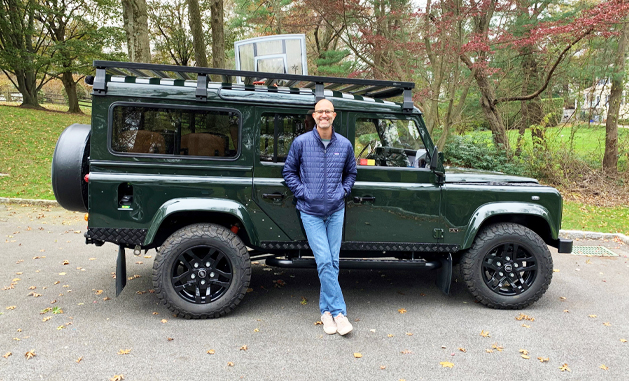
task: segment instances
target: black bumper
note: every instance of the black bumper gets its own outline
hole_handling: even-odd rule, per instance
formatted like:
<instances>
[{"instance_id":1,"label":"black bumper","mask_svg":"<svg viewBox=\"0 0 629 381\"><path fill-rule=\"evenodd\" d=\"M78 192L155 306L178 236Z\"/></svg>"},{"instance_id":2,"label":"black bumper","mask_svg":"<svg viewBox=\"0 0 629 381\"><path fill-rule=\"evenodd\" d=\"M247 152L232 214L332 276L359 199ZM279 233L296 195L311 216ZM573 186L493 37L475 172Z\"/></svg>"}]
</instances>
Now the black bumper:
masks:
<instances>
[{"instance_id":1,"label":"black bumper","mask_svg":"<svg viewBox=\"0 0 629 381\"><path fill-rule=\"evenodd\" d=\"M564 239L559 238L559 239L555 241L555 245L552 246L554 246L558 249L558 253L571 253L572 251L573 246L573 242L572 240Z\"/></svg>"}]
</instances>

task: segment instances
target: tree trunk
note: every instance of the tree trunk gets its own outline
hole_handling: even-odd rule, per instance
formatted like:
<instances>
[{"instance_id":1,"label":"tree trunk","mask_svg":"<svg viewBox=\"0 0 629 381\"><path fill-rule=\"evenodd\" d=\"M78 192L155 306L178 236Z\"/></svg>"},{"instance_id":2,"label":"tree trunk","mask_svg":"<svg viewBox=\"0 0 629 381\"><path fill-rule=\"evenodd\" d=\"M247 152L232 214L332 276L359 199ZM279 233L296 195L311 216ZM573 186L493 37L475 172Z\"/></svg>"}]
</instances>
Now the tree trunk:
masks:
<instances>
[{"instance_id":1,"label":"tree trunk","mask_svg":"<svg viewBox=\"0 0 629 381\"><path fill-rule=\"evenodd\" d=\"M612 174L617 174L618 154L618 121L620 106L624 84L626 52L629 29L627 22L623 23L622 32L618 39L618 43L617 54L614 66L614 72L612 76L612 86L609 101L606 125L606 131L605 150L603 160L603 168L605 172Z\"/></svg>"},{"instance_id":2,"label":"tree trunk","mask_svg":"<svg viewBox=\"0 0 629 381\"><path fill-rule=\"evenodd\" d=\"M496 107L496 96L487 76L482 73L479 69L475 68L471 60L465 55L460 55L460 58L466 66L470 69L479 89L481 93L480 105L490 126L494 143L498 149L502 149L506 152L507 156L511 157L509 142L502 118Z\"/></svg>"},{"instance_id":3,"label":"tree trunk","mask_svg":"<svg viewBox=\"0 0 629 381\"><path fill-rule=\"evenodd\" d=\"M212 42L212 63L214 68L225 68L225 44L224 27L223 23L224 21L223 0L211 0L210 6L211 14Z\"/></svg>"},{"instance_id":4,"label":"tree trunk","mask_svg":"<svg viewBox=\"0 0 629 381\"><path fill-rule=\"evenodd\" d=\"M132 62L141 62L150 63L151 59L150 50L150 42L148 32L148 17L146 0L121 0L122 3L124 28L126 33L129 59Z\"/></svg>"},{"instance_id":5,"label":"tree trunk","mask_svg":"<svg viewBox=\"0 0 629 381\"><path fill-rule=\"evenodd\" d=\"M68 107L69 105L68 112L71 113L82 113L78 101L77 90L76 92L77 87L71 72L63 72L61 75L61 79L68 98Z\"/></svg>"},{"instance_id":6,"label":"tree trunk","mask_svg":"<svg viewBox=\"0 0 629 381\"><path fill-rule=\"evenodd\" d=\"M206 48L199 5L198 0L187 0L188 8L189 23L193 39L193 48L197 67L208 67Z\"/></svg>"},{"instance_id":7,"label":"tree trunk","mask_svg":"<svg viewBox=\"0 0 629 381\"><path fill-rule=\"evenodd\" d=\"M22 94L22 103L19 107L40 109L43 107L39 104L37 90L37 79L34 73L27 70L16 70L15 74L17 83L17 87L18 91Z\"/></svg>"}]
</instances>

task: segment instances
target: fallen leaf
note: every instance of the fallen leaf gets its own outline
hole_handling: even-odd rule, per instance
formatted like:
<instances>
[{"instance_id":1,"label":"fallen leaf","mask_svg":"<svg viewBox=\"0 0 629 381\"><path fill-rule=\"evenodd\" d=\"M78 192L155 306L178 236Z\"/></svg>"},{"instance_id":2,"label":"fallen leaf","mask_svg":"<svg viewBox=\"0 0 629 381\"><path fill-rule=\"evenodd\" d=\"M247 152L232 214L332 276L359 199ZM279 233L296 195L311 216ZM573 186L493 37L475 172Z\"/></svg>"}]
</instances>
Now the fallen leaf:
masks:
<instances>
[{"instance_id":1,"label":"fallen leaf","mask_svg":"<svg viewBox=\"0 0 629 381\"><path fill-rule=\"evenodd\" d=\"M63 265L69 265L70 264L69 260L64 260L63 263Z\"/></svg>"},{"instance_id":2,"label":"fallen leaf","mask_svg":"<svg viewBox=\"0 0 629 381\"><path fill-rule=\"evenodd\" d=\"M314 322L314 324L315 326L324 324L320 321L318 321Z\"/></svg>"},{"instance_id":3,"label":"fallen leaf","mask_svg":"<svg viewBox=\"0 0 629 381\"><path fill-rule=\"evenodd\" d=\"M3 357L6 358L7 358L12 355L12 352L8 352L4 354Z\"/></svg>"},{"instance_id":4,"label":"fallen leaf","mask_svg":"<svg viewBox=\"0 0 629 381\"><path fill-rule=\"evenodd\" d=\"M256 328L252 331L256 332L259 332L259 328Z\"/></svg>"},{"instance_id":5,"label":"fallen leaf","mask_svg":"<svg viewBox=\"0 0 629 381\"><path fill-rule=\"evenodd\" d=\"M406 335L409 336L413 336L413 333L409 332L407 332Z\"/></svg>"},{"instance_id":6,"label":"fallen leaf","mask_svg":"<svg viewBox=\"0 0 629 381\"><path fill-rule=\"evenodd\" d=\"M120 349L118 352L119 355L126 355L130 353L131 351L131 349Z\"/></svg>"},{"instance_id":7,"label":"fallen leaf","mask_svg":"<svg viewBox=\"0 0 629 381\"><path fill-rule=\"evenodd\" d=\"M524 359L530 359L530 356L523 354L520 356Z\"/></svg>"},{"instance_id":8,"label":"fallen leaf","mask_svg":"<svg viewBox=\"0 0 629 381\"><path fill-rule=\"evenodd\" d=\"M526 355L528 355L528 351L525 349L521 349L520 348L519 353Z\"/></svg>"},{"instance_id":9,"label":"fallen leaf","mask_svg":"<svg viewBox=\"0 0 629 381\"><path fill-rule=\"evenodd\" d=\"M36 286L31 286L27 289L32 290L36 289Z\"/></svg>"},{"instance_id":10,"label":"fallen leaf","mask_svg":"<svg viewBox=\"0 0 629 381\"><path fill-rule=\"evenodd\" d=\"M61 330L65 328L65 326L61 325L62 326L58 326L57 329L57 330Z\"/></svg>"},{"instance_id":11,"label":"fallen leaf","mask_svg":"<svg viewBox=\"0 0 629 381\"><path fill-rule=\"evenodd\" d=\"M36 356L35 352L33 351L35 350L32 350L27 352L26 351L25 356L27 360L32 358Z\"/></svg>"},{"instance_id":12,"label":"fallen leaf","mask_svg":"<svg viewBox=\"0 0 629 381\"><path fill-rule=\"evenodd\" d=\"M213 349L211 349L206 352L206 353L211 355L215 354L215 350Z\"/></svg>"},{"instance_id":13,"label":"fallen leaf","mask_svg":"<svg viewBox=\"0 0 629 381\"><path fill-rule=\"evenodd\" d=\"M44 322L48 321L48 320L52 319L52 316L49 316L45 317L41 320Z\"/></svg>"},{"instance_id":14,"label":"fallen leaf","mask_svg":"<svg viewBox=\"0 0 629 381\"><path fill-rule=\"evenodd\" d=\"M386 336L390 338L393 337L395 336L392 334L389 334Z\"/></svg>"},{"instance_id":15,"label":"fallen leaf","mask_svg":"<svg viewBox=\"0 0 629 381\"><path fill-rule=\"evenodd\" d=\"M446 361L438 363L443 367L446 368L453 368L454 364L450 362Z\"/></svg>"},{"instance_id":16,"label":"fallen leaf","mask_svg":"<svg viewBox=\"0 0 629 381\"><path fill-rule=\"evenodd\" d=\"M75 361L76 363L80 363L83 359L82 355L81 357L80 357L76 360Z\"/></svg>"},{"instance_id":17,"label":"fallen leaf","mask_svg":"<svg viewBox=\"0 0 629 381\"><path fill-rule=\"evenodd\" d=\"M607 370L609 369L606 365L602 364L599 366L600 369Z\"/></svg>"},{"instance_id":18,"label":"fallen leaf","mask_svg":"<svg viewBox=\"0 0 629 381\"><path fill-rule=\"evenodd\" d=\"M356 352L352 354L354 355L353 356L356 358L362 358L362 354L357 352Z\"/></svg>"},{"instance_id":19,"label":"fallen leaf","mask_svg":"<svg viewBox=\"0 0 629 381\"><path fill-rule=\"evenodd\" d=\"M114 375L111 379L110 377L110 381L120 381L124 380L124 376L121 374L119 375Z\"/></svg>"},{"instance_id":20,"label":"fallen leaf","mask_svg":"<svg viewBox=\"0 0 629 381\"><path fill-rule=\"evenodd\" d=\"M566 300L566 297L562 296L558 298L563 301L564 300Z\"/></svg>"},{"instance_id":21,"label":"fallen leaf","mask_svg":"<svg viewBox=\"0 0 629 381\"><path fill-rule=\"evenodd\" d=\"M247 288L246 292L249 293L254 291L253 288Z\"/></svg>"},{"instance_id":22,"label":"fallen leaf","mask_svg":"<svg viewBox=\"0 0 629 381\"><path fill-rule=\"evenodd\" d=\"M8 310L13 310L17 307L15 306L9 306L5 308Z\"/></svg>"},{"instance_id":23,"label":"fallen leaf","mask_svg":"<svg viewBox=\"0 0 629 381\"><path fill-rule=\"evenodd\" d=\"M591 314L593 315L588 315L588 317L593 318L597 318L597 315Z\"/></svg>"},{"instance_id":24,"label":"fallen leaf","mask_svg":"<svg viewBox=\"0 0 629 381\"><path fill-rule=\"evenodd\" d=\"M374 329L370 329L370 332L374 333L377 331Z\"/></svg>"},{"instance_id":25,"label":"fallen leaf","mask_svg":"<svg viewBox=\"0 0 629 381\"><path fill-rule=\"evenodd\" d=\"M168 322L168 320L167 319L163 319L162 318L161 323L165 323L164 324Z\"/></svg>"},{"instance_id":26,"label":"fallen leaf","mask_svg":"<svg viewBox=\"0 0 629 381\"><path fill-rule=\"evenodd\" d=\"M500 353L505 348L496 344L498 343L494 343L493 345L492 343L492 348L498 350Z\"/></svg>"},{"instance_id":27,"label":"fallen leaf","mask_svg":"<svg viewBox=\"0 0 629 381\"><path fill-rule=\"evenodd\" d=\"M168 336L167 341L172 341L175 339L170 337L169 337Z\"/></svg>"},{"instance_id":28,"label":"fallen leaf","mask_svg":"<svg viewBox=\"0 0 629 381\"><path fill-rule=\"evenodd\" d=\"M460 347L457 349L461 352L466 353L467 351L465 348L461 347Z\"/></svg>"},{"instance_id":29,"label":"fallen leaf","mask_svg":"<svg viewBox=\"0 0 629 381\"><path fill-rule=\"evenodd\" d=\"M97 295L101 295L103 292L103 290L96 290L95 293Z\"/></svg>"},{"instance_id":30,"label":"fallen leaf","mask_svg":"<svg viewBox=\"0 0 629 381\"><path fill-rule=\"evenodd\" d=\"M492 353L495 351L492 349L486 349L486 352L488 353Z\"/></svg>"},{"instance_id":31,"label":"fallen leaf","mask_svg":"<svg viewBox=\"0 0 629 381\"><path fill-rule=\"evenodd\" d=\"M520 313L515 319L519 321L523 320L534 321L536 320L534 318L529 316L522 313Z\"/></svg>"},{"instance_id":32,"label":"fallen leaf","mask_svg":"<svg viewBox=\"0 0 629 381\"><path fill-rule=\"evenodd\" d=\"M153 315L157 315L160 313L156 312L152 312Z\"/></svg>"},{"instance_id":33,"label":"fallen leaf","mask_svg":"<svg viewBox=\"0 0 629 381\"><path fill-rule=\"evenodd\" d=\"M567 363L564 363L560 368L559 366L560 371L564 372L566 371L571 372L570 368L568 367Z\"/></svg>"},{"instance_id":34,"label":"fallen leaf","mask_svg":"<svg viewBox=\"0 0 629 381\"><path fill-rule=\"evenodd\" d=\"M571 312L567 309L563 310L564 313L568 313Z\"/></svg>"},{"instance_id":35,"label":"fallen leaf","mask_svg":"<svg viewBox=\"0 0 629 381\"><path fill-rule=\"evenodd\" d=\"M401 309L398 309L398 312L401 314L403 314L407 312L407 310L403 308L399 308Z\"/></svg>"},{"instance_id":36,"label":"fallen leaf","mask_svg":"<svg viewBox=\"0 0 629 381\"><path fill-rule=\"evenodd\" d=\"M386 366L382 365L383 366L380 366L381 371L382 370L386 369Z\"/></svg>"},{"instance_id":37,"label":"fallen leaf","mask_svg":"<svg viewBox=\"0 0 629 381\"><path fill-rule=\"evenodd\" d=\"M620 339L621 342L625 343L628 341L625 339Z\"/></svg>"},{"instance_id":38,"label":"fallen leaf","mask_svg":"<svg viewBox=\"0 0 629 381\"><path fill-rule=\"evenodd\" d=\"M112 299L109 297L105 297L104 296L103 301L107 301Z\"/></svg>"},{"instance_id":39,"label":"fallen leaf","mask_svg":"<svg viewBox=\"0 0 629 381\"><path fill-rule=\"evenodd\" d=\"M248 346L246 345L244 345L240 347L241 352L242 351L246 351L248 350Z\"/></svg>"},{"instance_id":40,"label":"fallen leaf","mask_svg":"<svg viewBox=\"0 0 629 381\"><path fill-rule=\"evenodd\" d=\"M604 322L603 325L606 326L611 326L611 323L609 322Z\"/></svg>"},{"instance_id":41,"label":"fallen leaf","mask_svg":"<svg viewBox=\"0 0 629 381\"><path fill-rule=\"evenodd\" d=\"M558 269L553 269L553 272L560 272L560 270Z\"/></svg>"},{"instance_id":42,"label":"fallen leaf","mask_svg":"<svg viewBox=\"0 0 629 381\"><path fill-rule=\"evenodd\" d=\"M234 363L233 362L229 362L228 361L227 366L232 367L234 366Z\"/></svg>"},{"instance_id":43,"label":"fallen leaf","mask_svg":"<svg viewBox=\"0 0 629 381\"><path fill-rule=\"evenodd\" d=\"M307 304L307 300L306 298L302 296L302 298L300 302L302 305L306 305Z\"/></svg>"},{"instance_id":44,"label":"fallen leaf","mask_svg":"<svg viewBox=\"0 0 629 381\"><path fill-rule=\"evenodd\" d=\"M522 327L529 328L532 326L523 323L522 326Z\"/></svg>"},{"instance_id":45,"label":"fallen leaf","mask_svg":"<svg viewBox=\"0 0 629 381\"><path fill-rule=\"evenodd\" d=\"M549 358L547 357L545 358L541 357L536 358L541 362L543 363L545 362L549 362Z\"/></svg>"},{"instance_id":46,"label":"fallen leaf","mask_svg":"<svg viewBox=\"0 0 629 381\"><path fill-rule=\"evenodd\" d=\"M489 332L485 332L483 329L480 334L480 336L485 337L490 337L490 333Z\"/></svg>"}]
</instances>

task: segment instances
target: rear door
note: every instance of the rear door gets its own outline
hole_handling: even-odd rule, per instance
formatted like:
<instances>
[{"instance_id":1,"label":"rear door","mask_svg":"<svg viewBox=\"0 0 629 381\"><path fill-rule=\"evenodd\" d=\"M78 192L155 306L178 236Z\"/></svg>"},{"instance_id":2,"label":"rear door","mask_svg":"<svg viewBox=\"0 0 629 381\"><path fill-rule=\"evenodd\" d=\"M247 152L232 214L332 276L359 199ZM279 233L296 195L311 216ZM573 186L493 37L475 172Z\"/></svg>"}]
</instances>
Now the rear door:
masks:
<instances>
[{"instance_id":1,"label":"rear door","mask_svg":"<svg viewBox=\"0 0 629 381\"><path fill-rule=\"evenodd\" d=\"M291 145L294 139L301 134L311 132L314 126L314 121L308 109L297 109L258 107L257 114L260 127L254 163L253 192L254 200L270 219L278 226L294 241L305 241L306 237L302 227L298 211L296 210L294 196L286 185L282 175L283 167Z\"/></svg>"},{"instance_id":2,"label":"rear door","mask_svg":"<svg viewBox=\"0 0 629 381\"><path fill-rule=\"evenodd\" d=\"M428 167L426 152L433 146L420 118L410 115L349 113L348 118L348 136L354 136L354 146L357 163L357 179L346 205L345 235L344 240L348 242L369 242L432 243L443 242L439 230L444 226L440 215L441 187L437 182L437 178Z\"/></svg>"}]
</instances>

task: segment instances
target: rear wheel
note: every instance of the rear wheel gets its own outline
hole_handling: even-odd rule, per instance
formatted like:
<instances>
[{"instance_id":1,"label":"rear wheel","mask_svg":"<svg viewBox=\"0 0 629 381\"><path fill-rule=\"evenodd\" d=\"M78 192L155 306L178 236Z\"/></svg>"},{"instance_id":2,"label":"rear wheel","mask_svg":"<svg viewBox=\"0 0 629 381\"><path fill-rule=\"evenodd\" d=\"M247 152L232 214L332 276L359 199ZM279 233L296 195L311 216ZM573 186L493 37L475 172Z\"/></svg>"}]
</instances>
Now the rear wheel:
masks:
<instances>
[{"instance_id":1,"label":"rear wheel","mask_svg":"<svg viewBox=\"0 0 629 381\"><path fill-rule=\"evenodd\" d=\"M153 283L158 296L169 309L179 316L187 318L213 318L222 316L233 310L243 298L249 285L251 273L249 257L242 241L231 231L219 225L209 224L194 224L181 229L171 235L160 248L156 257L153 268Z\"/></svg>"},{"instance_id":2,"label":"rear wheel","mask_svg":"<svg viewBox=\"0 0 629 381\"><path fill-rule=\"evenodd\" d=\"M528 306L538 300L546 291L552 279L552 257L544 241L533 231L523 226L510 223L503 223L490 226L482 230L476 238L472 246L464 255L461 262L461 274L469 290L480 303L493 308L510 309L520 309Z\"/></svg>"}]
</instances>

